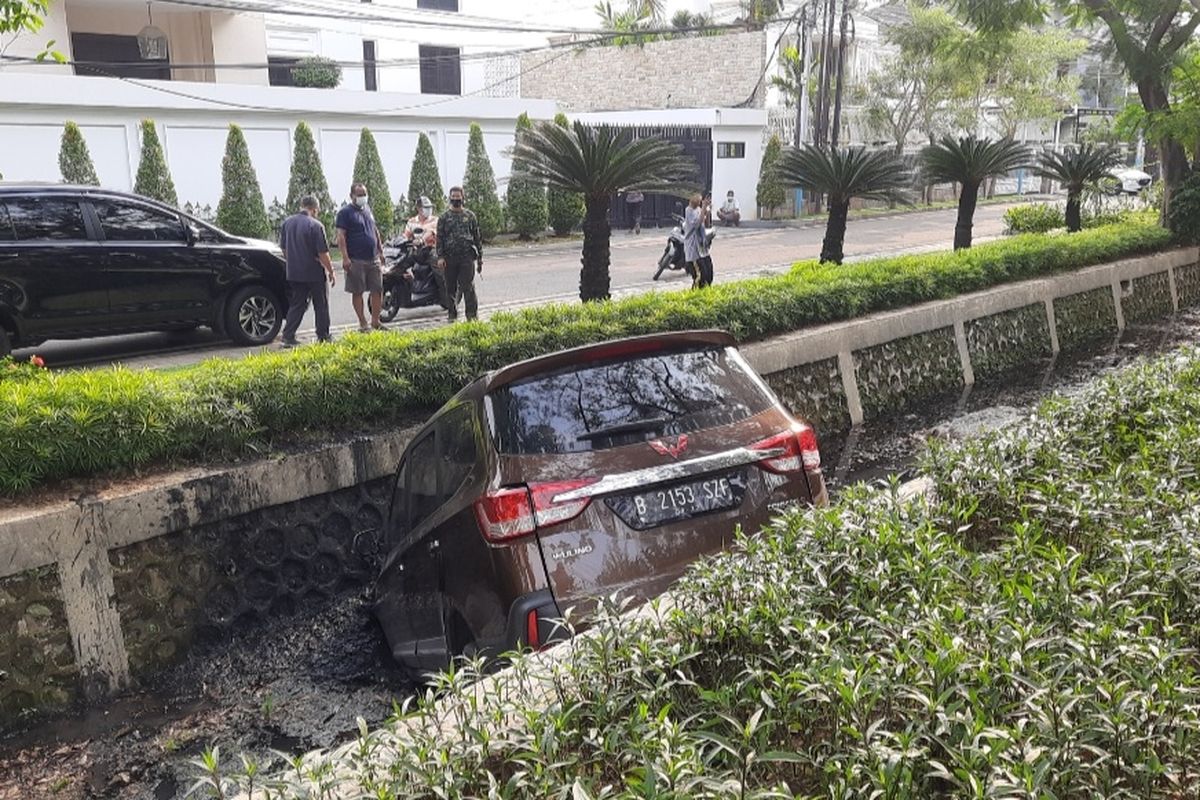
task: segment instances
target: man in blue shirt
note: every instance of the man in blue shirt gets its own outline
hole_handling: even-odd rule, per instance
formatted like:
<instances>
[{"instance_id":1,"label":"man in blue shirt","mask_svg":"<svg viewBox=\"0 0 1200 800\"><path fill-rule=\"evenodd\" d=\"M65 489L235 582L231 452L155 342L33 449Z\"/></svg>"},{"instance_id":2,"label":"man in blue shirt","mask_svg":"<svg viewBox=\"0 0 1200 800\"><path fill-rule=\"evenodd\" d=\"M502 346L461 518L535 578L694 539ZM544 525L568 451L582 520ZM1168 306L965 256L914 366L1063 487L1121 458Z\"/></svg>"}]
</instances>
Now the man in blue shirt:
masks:
<instances>
[{"instance_id":1,"label":"man in blue shirt","mask_svg":"<svg viewBox=\"0 0 1200 800\"><path fill-rule=\"evenodd\" d=\"M287 277L290 293L290 306L286 316L286 324L282 334L282 343L285 348L297 345L296 334L311 298L315 314L318 339L323 342L331 341L328 293L325 283L327 279L331 288L336 281L329 253L325 228L319 220L320 205L316 197L310 195L302 198L300 211L285 220L281 229L280 244L285 256Z\"/></svg>"},{"instance_id":2,"label":"man in blue shirt","mask_svg":"<svg viewBox=\"0 0 1200 800\"><path fill-rule=\"evenodd\" d=\"M379 320L383 290L381 269L382 263L383 243L370 209L367 189L363 183L356 182L352 186L350 196L351 203L340 210L336 219L337 241L342 257L342 267L345 274L345 291L352 294L352 304L357 315L361 332L385 329ZM369 326L364 312L363 293L369 293L371 320Z\"/></svg>"}]
</instances>

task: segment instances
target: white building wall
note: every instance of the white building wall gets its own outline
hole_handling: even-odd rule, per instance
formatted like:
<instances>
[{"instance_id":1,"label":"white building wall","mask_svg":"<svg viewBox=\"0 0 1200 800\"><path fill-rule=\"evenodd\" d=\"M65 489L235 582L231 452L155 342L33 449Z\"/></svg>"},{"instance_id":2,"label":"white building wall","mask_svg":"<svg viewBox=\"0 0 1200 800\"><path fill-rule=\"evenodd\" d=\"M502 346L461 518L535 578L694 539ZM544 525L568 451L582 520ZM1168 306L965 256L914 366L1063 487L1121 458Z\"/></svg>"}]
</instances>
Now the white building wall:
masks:
<instances>
[{"instance_id":1,"label":"white building wall","mask_svg":"<svg viewBox=\"0 0 1200 800\"><path fill-rule=\"evenodd\" d=\"M155 119L181 203L218 204L221 192L221 166L229 122L242 126L266 202L286 200L295 124L303 119L312 126L332 195L342 199L348 192L361 129L368 126L376 138L393 198L406 193L418 135L423 131L432 138L444 188L463 182L468 131L471 121L478 121L502 192L512 166L504 151L511 146L516 117L527 109L536 119L554 116L553 104L480 98L455 98L433 109L422 109L423 96L302 89L174 83L168 88L208 100L189 99L106 78L0 75L0 100L7 108L0 126L0 171L6 180L59 181L58 150L64 121L73 120L81 126L103 185L120 190L131 190L140 156L139 120Z\"/></svg>"}]
</instances>

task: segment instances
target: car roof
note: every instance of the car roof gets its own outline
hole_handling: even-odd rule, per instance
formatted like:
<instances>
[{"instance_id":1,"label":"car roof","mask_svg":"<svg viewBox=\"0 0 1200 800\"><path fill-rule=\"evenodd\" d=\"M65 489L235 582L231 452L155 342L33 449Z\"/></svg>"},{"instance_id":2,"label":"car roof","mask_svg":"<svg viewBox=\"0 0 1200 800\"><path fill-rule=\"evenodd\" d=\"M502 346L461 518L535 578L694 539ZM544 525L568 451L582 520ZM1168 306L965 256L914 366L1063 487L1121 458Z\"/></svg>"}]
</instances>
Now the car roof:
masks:
<instances>
[{"instance_id":1,"label":"car roof","mask_svg":"<svg viewBox=\"0 0 1200 800\"><path fill-rule=\"evenodd\" d=\"M488 373L480 378L477 382L485 393L526 378L589 362L608 360L625 355L646 355L659 352L668 352L694 348L699 346L718 347L736 346L736 341L731 334L722 330L693 330L689 331L661 333L613 340L560 351L518 362Z\"/></svg>"}]
</instances>

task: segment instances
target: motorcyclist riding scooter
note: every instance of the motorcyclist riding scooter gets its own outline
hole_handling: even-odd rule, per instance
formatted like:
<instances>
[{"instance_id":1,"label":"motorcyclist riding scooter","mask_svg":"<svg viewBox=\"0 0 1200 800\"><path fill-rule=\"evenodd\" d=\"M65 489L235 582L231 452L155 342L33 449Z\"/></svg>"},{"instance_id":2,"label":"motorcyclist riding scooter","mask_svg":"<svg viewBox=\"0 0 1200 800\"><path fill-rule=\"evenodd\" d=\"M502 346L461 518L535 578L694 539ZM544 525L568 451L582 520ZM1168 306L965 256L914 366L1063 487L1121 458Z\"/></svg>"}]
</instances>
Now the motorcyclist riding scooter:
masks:
<instances>
[{"instance_id":1,"label":"motorcyclist riding scooter","mask_svg":"<svg viewBox=\"0 0 1200 800\"><path fill-rule=\"evenodd\" d=\"M414 308L428 306L444 306L444 292L441 273L435 268L433 254L436 243L437 218L433 214L433 205L427 197L420 197L417 215L408 220L404 232L385 244L384 296L380 319L387 321L394 319L400 308Z\"/></svg>"}]
</instances>

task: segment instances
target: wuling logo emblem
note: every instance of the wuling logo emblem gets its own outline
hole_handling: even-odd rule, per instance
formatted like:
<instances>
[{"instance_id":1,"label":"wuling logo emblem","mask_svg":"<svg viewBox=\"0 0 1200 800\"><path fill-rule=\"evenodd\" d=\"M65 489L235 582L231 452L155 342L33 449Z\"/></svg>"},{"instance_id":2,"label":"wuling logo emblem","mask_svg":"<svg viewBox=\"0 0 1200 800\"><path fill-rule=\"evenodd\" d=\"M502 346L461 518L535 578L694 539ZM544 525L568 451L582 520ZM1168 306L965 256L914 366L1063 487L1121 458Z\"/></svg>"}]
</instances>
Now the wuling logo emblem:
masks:
<instances>
[{"instance_id":1,"label":"wuling logo emblem","mask_svg":"<svg viewBox=\"0 0 1200 800\"><path fill-rule=\"evenodd\" d=\"M687 435L680 435L673 443L669 440L654 440L649 442L650 447L655 450L658 454L671 457L677 459L681 454L687 450L688 444L688 439Z\"/></svg>"}]
</instances>

